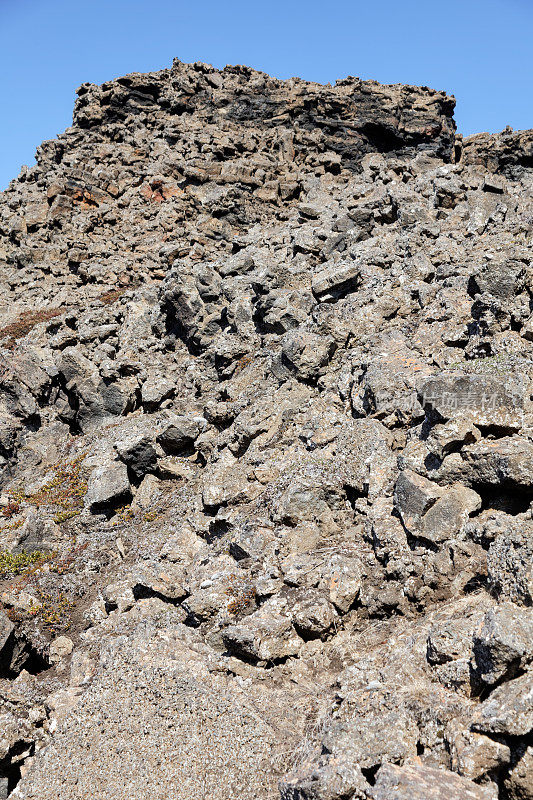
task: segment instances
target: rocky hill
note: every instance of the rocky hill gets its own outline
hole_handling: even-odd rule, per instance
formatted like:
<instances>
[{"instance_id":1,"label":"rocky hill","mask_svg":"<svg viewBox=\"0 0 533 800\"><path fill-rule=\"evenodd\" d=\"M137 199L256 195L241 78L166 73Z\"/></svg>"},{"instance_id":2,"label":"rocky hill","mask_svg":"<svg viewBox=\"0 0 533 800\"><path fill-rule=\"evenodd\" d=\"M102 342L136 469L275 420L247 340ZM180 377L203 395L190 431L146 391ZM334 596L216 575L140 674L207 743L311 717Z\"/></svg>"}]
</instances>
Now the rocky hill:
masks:
<instances>
[{"instance_id":1,"label":"rocky hill","mask_svg":"<svg viewBox=\"0 0 533 800\"><path fill-rule=\"evenodd\" d=\"M526 800L533 797L533 266L533 131L456 137L452 97L435 90L347 78L327 87L297 79L282 82L245 67L214 68L175 61L171 69L79 87L72 128L38 149L36 166L24 170L0 197L0 710L0 796L28 800L241 800Z\"/></svg>"}]
</instances>

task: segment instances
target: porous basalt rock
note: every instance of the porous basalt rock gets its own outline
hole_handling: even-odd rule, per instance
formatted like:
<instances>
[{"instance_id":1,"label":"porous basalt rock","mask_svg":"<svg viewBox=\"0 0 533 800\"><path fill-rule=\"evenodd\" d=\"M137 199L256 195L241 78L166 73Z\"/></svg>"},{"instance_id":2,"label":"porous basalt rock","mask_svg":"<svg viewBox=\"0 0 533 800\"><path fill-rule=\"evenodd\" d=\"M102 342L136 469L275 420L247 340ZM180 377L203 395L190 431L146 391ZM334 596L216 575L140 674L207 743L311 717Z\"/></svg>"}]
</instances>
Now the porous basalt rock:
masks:
<instances>
[{"instance_id":1,"label":"porous basalt rock","mask_svg":"<svg viewBox=\"0 0 533 800\"><path fill-rule=\"evenodd\" d=\"M232 800L249 795L266 800L521 799L533 797L531 772L533 548L533 316L531 131L455 137L454 98L426 87L386 86L350 77L327 87L297 79L281 81L246 67L215 68L176 61L168 70L79 87L72 128L38 148L36 166L25 168L0 197L0 482L1 719L0 794L21 800L81 797Z\"/></svg>"}]
</instances>

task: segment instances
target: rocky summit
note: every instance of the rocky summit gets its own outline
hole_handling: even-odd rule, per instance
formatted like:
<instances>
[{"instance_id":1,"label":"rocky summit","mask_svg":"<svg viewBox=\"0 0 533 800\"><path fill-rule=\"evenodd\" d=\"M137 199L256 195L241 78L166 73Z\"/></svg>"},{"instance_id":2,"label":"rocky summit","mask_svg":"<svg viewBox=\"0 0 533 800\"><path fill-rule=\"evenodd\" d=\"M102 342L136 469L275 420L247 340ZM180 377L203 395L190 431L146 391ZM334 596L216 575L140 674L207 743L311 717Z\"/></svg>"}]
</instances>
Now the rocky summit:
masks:
<instances>
[{"instance_id":1,"label":"rocky summit","mask_svg":"<svg viewBox=\"0 0 533 800\"><path fill-rule=\"evenodd\" d=\"M215 68L175 61L170 69L79 87L72 127L38 148L36 166L25 168L0 197L0 799L33 800L528 800L533 798L533 268L533 131L457 136L451 96L425 87L385 85L349 77L326 87L294 78L284 82L243 66Z\"/></svg>"}]
</instances>

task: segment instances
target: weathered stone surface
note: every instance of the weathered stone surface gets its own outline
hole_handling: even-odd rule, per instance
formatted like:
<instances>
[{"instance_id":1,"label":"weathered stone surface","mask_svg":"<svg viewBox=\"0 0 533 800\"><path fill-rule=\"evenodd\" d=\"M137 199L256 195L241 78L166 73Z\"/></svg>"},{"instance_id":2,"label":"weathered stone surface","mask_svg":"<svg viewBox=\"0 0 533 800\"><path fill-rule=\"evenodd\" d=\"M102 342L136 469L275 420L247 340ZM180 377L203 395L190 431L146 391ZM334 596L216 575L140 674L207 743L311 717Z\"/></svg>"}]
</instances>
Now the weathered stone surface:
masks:
<instances>
[{"instance_id":1,"label":"weathered stone surface","mask_svg":"<svg viewBox=\"0 0 533 800\"><path fill-rule=\"evenodd\" d=\"M473 648L472 638L482 621L483 617L482 612L475 611L467 617L456 621L446 620L444 624L434 624L429 631L427 642L427 656L429 663L436 665L443 664L460 659L469 660Z\"/></svg>"},{"instance_id":2,"label":"weathered stone surface","mask_svg":"<svg viewBox=\"0 0 533 800\"><path fill-rule=\"evenodd\" d=\"M451 759L451 765L454 771L471 780L478 780L484 776L494 774L509 765L511 758L511 752L509 747L486 736L468 731L461 730L452 724L457 730L453 733L449 732L446 738L450 741Z\"/></svg>"},{"instance_id":3,"label":"weathered stone surface","mask_svg":"<svg viewBox=\"0 0 533 800\"><path fill-rule=\"evenodd\" d=\"M166 452L170 454L179 453L191 446L202 430L202 420L185 416L180 417L176 416L158 435L157 440Z\"/></svg>"},{"instance_id":4,"label":"weathered stone surface","mask_svg":"<svg viewBox=\"0 0 533 800\"><path fill-rule=\"evenodd\" d=\"M457 484L445 490L423 477L409 470L405 470L400 473L395 489L394 502L406 529L411 533L436 544L455 538L461 531L471 514L481 508L481 499L477 493L461 484Z\"/></svg>"},{"instance_id":5,"label":"weathered stone surface","mask_svg":"<svg viewBox=\"0 0 533 800\"><path fill-rule=\"evenodd\" d=\"M496 487L502 485L506 485L515 489L530 490L533 486L533 442L527 439L516 436L514 437L505 437L491 441L483 440L475 444L467 445L458 456L452 455L445 459L440 474L442 480L450 481L455 478L469 484L473 484Z\"/></svg>"},{"instance_id":6,"label":"weathered stone surface","mask_svg":"<svg viewBox=\"0 0 533 800\"><path fill-rule=\"evenodd\" d=\"M462 151L462 161L467 165L479 165L485 167L491 173L516 174L520 170L531 165L531 160L533 152L533 134L531 130L525 131L514 131L510 129L495 135L484 133L476 134L464 140Z\"/></svg>"},{"instance_id":7,"label":"weathered stone surface","mask_svg":"<svg viewBox=\"0 0 533 800\"><path fill-rule=\"evenodd\" d=\"M491 788L478 785L448 771L444 771L416 765L399 767L388 763L379 770L374 787L369 794L372 800L426 800L430 797L435 800L482 800L492 800L496 796Z\"/></svg>"},{"instance_id":8,"label":"weathered stone surface","mask_svg":"<svg viewBox=\"0 0 533 800\"><path fill-rule=\"evenodd\" d=\"M10 637L15 629L13 622L3 613L0 616L0 656L3 652L5 647L8 642Z\"/></svg>"},{"instance_id":9,"label":"weathered stone surface","mask_svg":"<svg viewBox=\"0 0 533 800\"><path fill-rule=\"evenodd\" d=\"M365 797L365 791L369 786L359 767L331 761L325 756L321 762L306 762L295 768L283 778L280 784L280 795L282 800L339 800L344 796Z\"/></svg>"},{"instance_id":10,"label":"weathered stone surface","mask_svg":"<svg viewBox=\"0 0 533 800\"><path fill-rule=\"evenodd\" d=\"M275 690L258 703L254 691L244 691L237 679L209 669L196 652L183 642L178 629L131 636L126 647L124 641L111 645L90 686L58 728L52 745L43 752L18 787L13 797L74 799L84 795L123 798L136 794L142 780L145 798L171 797L180 800L210 797L231 800L243 792L253 791L259 798L276 798L276 783L282 761L283 747L293 739L298 728L286 710L281 715ZM91 768L87 769L86 759L87 747L91 753ZM117 682L122 698L122 703L116 703ZM125 760L136 768L124 769Z\"/></svg>"},{"instance_id":11,"label":"weathered stone surface","mask_svg":"<svg viewBox=\"0 0 533 800\"><path fill-rule=\"evenodd\" d=\"M533 674L530 672L498 687L492 692L488 699L483 702L473 718L473 729L483 733L504 734L515 736L522 736L528 734L533 726Z\"/></svg>"},{"instance_id":12,"label":"weathered stone surface","mask_svg":"<svg viewBox=\"0 0 533 800\"><path fill-rule=\"evenodd\" d=\"M440 487L423 477L409 470L401 472L396 483L394 498L396 507L400 513L404 524L409 530L418 528L424 515L442 495L442 491Z\"/></svg>"},{"instance_id":13,"label":"weathered stone surface","mask_svg":"<svg viewBox=\"0 0 533 800\"><path fill-rule=\"evenodd\" d=\"M286 600L276 598L266 602L260 609L236 625L230 625L223 634L224 643L230 651L248 658L269 662L297 654L302 642L293 625L293 621L289 612L289 607Z\"/></svg>"},{"instance_id":14,"label":"weathered stone surface","mask_svg":"<svg viewBox=\"0 0 533 800\"><path fill-rule=\"evenodd\" d=\"M299 378L305 381L316 381L320 375L324 373L325 369L334 350L334 340L330 337L323 337L310 332L297 330L288 332L283 339L282 355L286 362Z\"/></svg>"},{"instance_id":15,"label":"weathered stone surface","mask_svg":"<svg viewBox=\"0 0 533 800\"><path fill-rule=\"evenodd\" d=\"M342 294L346 294L356 289L359 272L358 265L352 262L344 264L337 263L326 267L312 277L312 289L315 296L322 300L333 300Z\"/></svg>"},{"instance_id":16,"label":"weathered stone surface","mask_svg":"<svg viewBox=\"0 0 533 800\"><path fill-rule=\"evenodd\" d=\"M363 769L375 768L385 761L403 760L416 752L417 727L398 697L392 697L385 691L377 688L372 690L356 692L342 706L339 714L335 716L330 728L323 739L323 745L333 758L351 763L354 767L358 765ZM383 729L389 730L388 736L383 736ZM354 736L356 730L358 735Z\"/></svg>"},{"instance_id":17,"label":"weathered stone surface","mask_svg":"<svg viewBox=\"0 0 533 800\"><path fill-rule=\"evenodd\" d=\"M119 461L104 461L102 465L93 470L89 478L87 492L85 499L86 505L92 510L97 510L102 507L109 505L115 504L123 500L127 500L130 493L130 484L126 465Z\"/></svg>"},{"instance_id":18,"label":"weathered stone surface","mask_svg":"<svg viewBox=\"0 0 533 800\"><path fill-rule=\"evenodd\" d=\"M335 623L337 615L334 607L325 596L318 592L311 590L301 592L296 595L296 601L292 607L293 622L296 629L304 639L325 636Z\"/></svg>"},{"instance_id":19,"label":"weathered stone surface","mask_svg":"<svg viewBox=\"0 0 533 800\"><path fill-rule=\"evenodd\" d=\"M500 300L513 301L516 295L520 293L525 279L526 268L523 262L517 260L500 258L489 262L478 272L472 276L470 284L470 292L482 294L487 293ZM485 394L490 396L490 404L495 405L502 399L498 395L496 382L488 380ZM484 185L485 190L487 185L487 179Z\"/></svg>"},{"instance_id":20,"label":"weathered stone surface","mask_svg":"<svg viewBox=\"0 0 533 800\"><path fill-rule=\"evenodd\" d=\"M462 485L458 485L447 490L428 510L423 517L420 526L420 536L434 543L439 543L443 541L452 539L460 533L470 515L481 508L481 498L476 492Z\"/></svg>"},{"instance_id":21,"label":"weathered stone surface","mask_svg":"<svg viewBox=\"0 0 533 800\"><path fill-rule=\"evenodd\" d=\"M347 144L342 135L354 138L356 132L369 141L363 152L375 152L377 143L383 139L386 148L394 149L396 135L400 147L427 144L427 149L449 158L453 147L453 123L451 117L454 101L443 93L415 89L413 93L402 94L401 87L381 85L352 78L345 79L334 88L303 82L308 102L293 104L293 96L287 90L287 84L246 68L229 68L221 73L206 65L204 74L199 68L197 78L203 85L203 91L194 96L188 110L201 118L213 103L216 107L226 96L227 77L236 69L244 90L238 97L233 96L226 113L227 119L243 124L252 121L259 127L266 129L278 125L291 110L304 128L310 125L329 128L324 151L347 155ZM80 128L91 128L125 118L129 109L139 103L138 91L146 98L140 102L150 110L172 92L172 80L187 84L188 67L175 59L173 68L146 76L133 73L123 84L113 83L110 87L113 99L110 104L102 87L86 84L79 89L74 122ZM346 116L340 119L327 110L338 95L342 98ZM228 171L227 180L251 180L250 170L246 170L243 164L239 171ZM178 91L174 97L178 105L186 99ZM285 145L286 155L290 154L291 140ZM370 102L367 93L369 88L372 92ZM391 138L392 130L399 132ZM254 79L258 81L259 86L254 86Z\"/></svg>"},{"instance_id":22,"label":"weathered stone surface","mask_svg":"<svg viewBox=\"0 0 533 800\"><path fill-rule=\"evenodd\" d=\"M533 747L528 747L516 765L511 772L506 782L506 788L511 800L528 800L533 794Z\"/></svg>"},{"instance_id":23,"label":"weathered stone surface","mask_svg":"<svg viewBox=\"0 0 533 800\"><path fill-rule=\"evenodd\" d=\"M500 427L519 430L524 422L524 388L505 384L501 379L477 375L463 375L457 376L452 374L432 378L421 387L422 402L426 410L436 413L445 421L462 417L469 419L477 426L495 425ZM508 281L502 278L501 285L508 287Z\"/></svg>"},{"instance_id":24,"label":"weathered stone surface","mask_svg":"<svg viewBox=\"0 0 533 800\"><path fill-rule=\"evenodd\" d=\"M531 521L527 519L518 523L509 521L509 530L501 532L494 540L490 546L488 556L488 574L491 585L500 598L509 600L520 605L531 606L533 602L533 539L531 535Z\"/></svg>"},{"instance_id":25,"label":"weathered stone surface","mask_svg":"<svg viewBox=\"0 0 533 800\"><path fill-rule=\"evenodd\" d=\"M533 660L533 610L515 606L511 603L503 603L486 613L483 626L474 641L474 654L477 668L483 681L490 685L497 683L503 677L525 666L529 661Z\"/></svg>"},{"instance_id":26,"label":"weathered stone surface","mask_svg":"<svg viewBox=\"0 0 533 800\"><path fill-rule=\"evenodd\" d=\"M175 388L172 382L160 377L155 377L143 383L141 394L141 398L143 406L148 411L153 411L158 408L166 400L172 396Z\"/></svg>"},{"instance_id":27,"label":"weathered stone surface","mask_svg":"<svg viewBox=\"0 0 533 800\"><path fill-rule=\"evenodd\" d=\"M396 460L392 451L392 440L390 434L384 426L376 420L361 419L342 426L336 442L336 454L344 483L359 493L368 496L371 503L385 493L390 495L396 469Z\"/></svg>"},{"instance_id":28,"label":"weathered stone surface","mask_svg":"<svg viewBox=\"0 0 533 800\"><path fill-rule=\"evenodd\" d=\"M120 458L131 470L135 477L140 478L154 469L157 461L157 456L154 439L146 424L142 424L130 430L126 429L115 439L114 446Z\"/></svg>"},{"instance_id":29,"label":"weathered stone surface","mask_svg":"<svg viewBox=\"0 0 533 800\"><path fill-rule=\"evenodd\" d=\"M49 656L50 663L54 664L60 662L63 657L69 656L73 649L73 642L68 636L59 636L50 643Z\"/></svg>"}]
</instances>

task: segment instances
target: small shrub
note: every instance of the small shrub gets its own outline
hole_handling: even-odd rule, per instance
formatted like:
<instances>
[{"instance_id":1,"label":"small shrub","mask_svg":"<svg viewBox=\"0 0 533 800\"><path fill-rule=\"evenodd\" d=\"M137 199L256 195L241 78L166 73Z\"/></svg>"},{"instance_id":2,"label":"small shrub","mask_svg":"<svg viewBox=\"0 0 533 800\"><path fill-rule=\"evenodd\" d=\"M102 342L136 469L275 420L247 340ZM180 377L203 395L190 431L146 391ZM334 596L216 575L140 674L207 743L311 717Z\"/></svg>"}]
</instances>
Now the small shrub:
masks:
<instances>
[{"instance_id":1,"label":"small shrub","mask_svg":"<svg viewBox=\"0 0 533 800\"><path fill-rule=\"evenodd\" d=\"M65 574L70 569L76 558L90 544L86 542L81 545L74 546L61 558L55 553L32 552L10 553L6 551L0 551L0 579L17 578L10 585L10 593L16 596L26 590L35 600L26 611L20 608L7 608L6 612L13 621L23 620L28 614L39 619L45 629L52 635L56 635L61 630L67 630L71 623L71 613L75 606L74 601L69 598L65 592L49 586L43 587L40 583L46 576L43 567L48 566L46 573Z\"/></svg>"},{"instance_id":2,"label":"small shrub","mask_svg":"<svg viewBox=\"0 0 533 800\"><path fill-rule=\"evenodd\" d=\"M71 623L71 612L76 604L63 591L39 586L39 580L42 575L42 568L45 564L49 564L49 572L62 575L70 569L76 557L80 553L88 546L88 542L73 548L63 558L58 559L56 553L26 552L14 554L0 551L0 578L10 578L18 576L11 586L11 592L16 595L23 591L28 591L36 600L26 612L19 609L7 609L6 613L15 621L23 619L25 614L38 618L46 630L52 635L57 635L59 630L67 630Z\"/></svg>"},{"instance_id":3,"label":"small shrub","mask_svg":"<svg viewBox=\"0 0 533 800\"><path fill-rule=\"evenodd\" d=\"M20 504L14 500L10 500L7 505L2 508L1 511L2 515L7 518L10 518L19 513L20 509Z\"/></svg>"},{"instance_id":4,"label":"small shrub","mask_svg":"<svg viewBox=\"0 0 533 800\"><path fill-rule=\"evenodd\" d=\"M12 522L9 524L2 526L1 530L2 532L6 532L11 530L15 530L19 528L23 525L24 521L25 520L19 519L21 520L16 520Z\"/></svg>"},{"instance_id":5,"label":"small shrub","mask_svg":"<svg viewBox=\"0 0 533 800\"><path fill-rule=\"evenodd\" d=\"M74 562L76 557L88 547L88 542L85 543L73 548L61 559L53 561L50 567L50 572L52 572L61 575L67 572Z\"/></svg>"},{"instance_id":6,"label":"small shrub","mask_svg":"<svg viewBox=\"0 0 533 800\"><path fill-rule=\"evenodd\" d=\"M22 551L18 553L13 553L6 551L0 551L0 579L4 580L24 573L33 568L34 570L39 567L51 558L51 554L46 554L39 551L29 552Z\"/></svg>"},{"instance_id":7,"label":"small shrub","mask_svg":"<svg viewBox=\"0 0 533 800\"><path fill-rule=\"evenodd\" d=\"M97 298L104 305L109 305L113 304L117 300L128 290L137 288L140 284L139 282L133 282L118 288L109 290L99 295Z\"/></svg>"},{"instance_id":8,"label":"small shrub","mask_svg":"<svg viewBox=\"0 0 533 800\"><path fill-rule=\"evenodd\" d=\"M116 300L120 298L123 293L124 293L125 289L114 289L103 293L96 298L103 304L108 305L113 304Z\"/></svg>"},{"instance_id":9,"label":"small shrub","mask_svg":"<svg viewBox=\"0 0 533 800\"><path fill-rule=\"evenodd\" d=\"M61 630L66 630L71 626L70 613L74 607L74 603L62 591L54 595L39 588L34 592L39 602L30 608L30 615L39 617L44 627L54 636Z\"/></svg>"},{"instance_id":10,"label":"small shrub","mask_svg":"<svg viewBox=\"0 0 533 800\"><path fill-rule=\"evenodd\" d=\"M253 355L249 354L246 354L239 359L236 364L234 371L234 376L238 375L241 371L245 369L248 365L252 363L254 359Z\"/></svg>"},{"instance_id":11,"label":"small shrub","mask_svg":"<svg viewBox=\"0 0 533 800\"><path fill-rule=\"evenodd\" d=\"M464 361L454 362L447 368L453 370L457 369L463 372L478 374L509 374L515 369L522 369L524 361L519 357L506 353L493 354L495 355L486 356Z\"/></svg>"},{"instance_id":12,"label":"small shrub","mask_svg":"<svg viewBox=\"0 0 533 800\"><path fill-rule=\"evenodd\" d=\"M46 507L55 511L54 522L59 524L78 515L83 507L83 502L87 489L87 483L82 474L82 463L87 454L84 453L71 460L58 464L54 467L54 475L48 483L33 495L26 495L25 500L38 508Z\"/></svg>"},{"instance_id":13,"label":"small shrub","mask_svg":"<svg viewBox=\"0 0 533 800\"><path fill-rule=\"evenodd\" d=\"M135 513L130 505L125 505L118 508L115 513L112 523L113 526L117 526L125 522L131 521L135 517Z\"/></svg>"}]
</instances>

